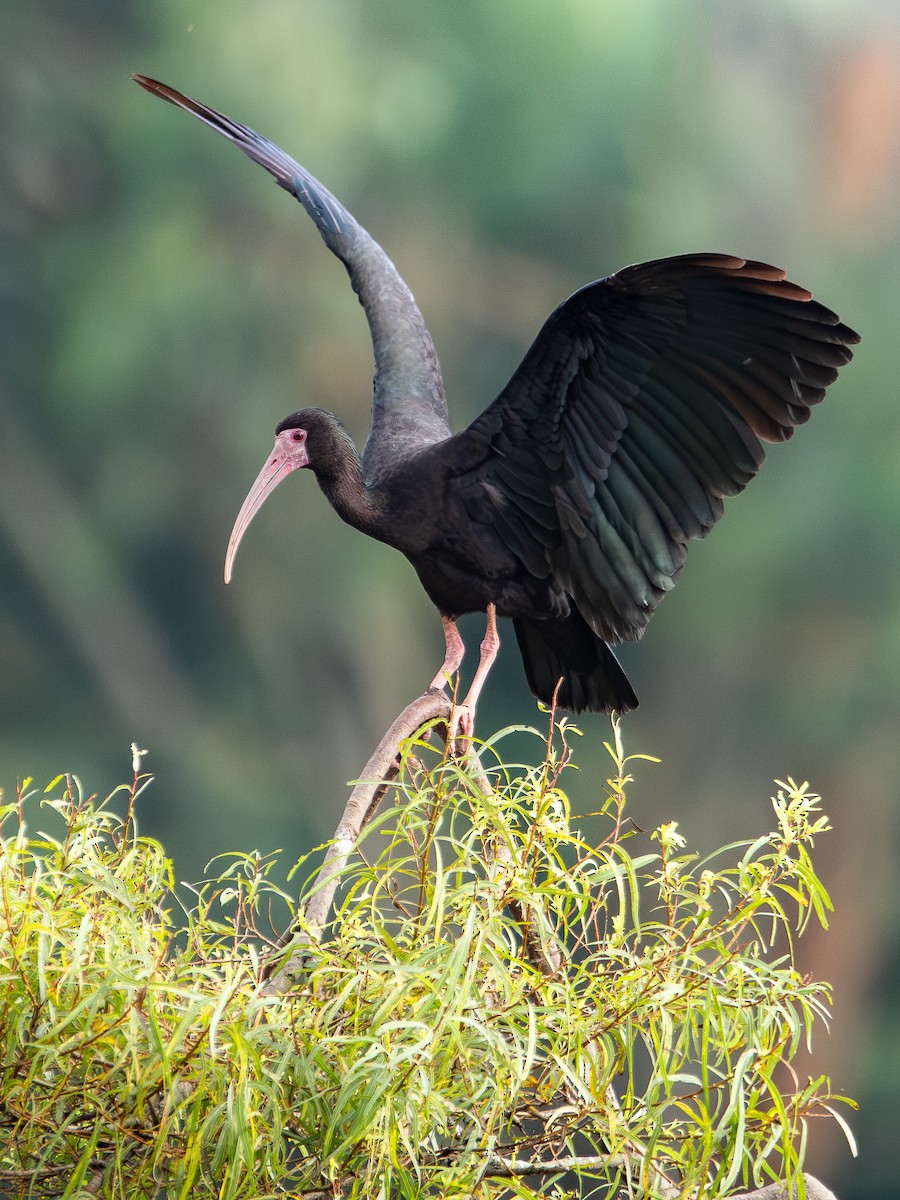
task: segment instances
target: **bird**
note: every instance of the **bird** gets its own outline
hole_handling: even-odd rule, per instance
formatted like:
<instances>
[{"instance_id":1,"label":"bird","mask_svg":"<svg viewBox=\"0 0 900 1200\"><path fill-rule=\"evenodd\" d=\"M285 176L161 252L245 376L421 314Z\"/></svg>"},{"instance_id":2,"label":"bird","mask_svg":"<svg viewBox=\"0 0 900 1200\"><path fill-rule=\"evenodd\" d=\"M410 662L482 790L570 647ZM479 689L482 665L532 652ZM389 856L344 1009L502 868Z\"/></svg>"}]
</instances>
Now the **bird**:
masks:
<instances>
[{"instance_id":1,"label":"bird","mask_svg":"<svg viewBox=\"0 0 900 1200\"><path fill-rule=\"evenodd\" d=\"M251 521L273 489L296 469L309 468L336 513L349 525L405 554L442 619L446 656L430 687L439 689L456 677L465 653L456 622L464 613L485 612L486 630L477 669L460 711L469 730L478 696L499 648L497 617L511 618L531 692L544 704L568 710L624 714L639 701L612 648L641 637L655 609L681 573L690 540L705 536L723 514L723 500L744 490L764 460L764 444L789 440L849 360L860 336L777 267L723 252L686 254L630 265L580 288L553 311L500 394L465 428L453 434L436 351L413 295L384 250L324 186L273 142L233 119L151 78L134 75L140 87L194 115L232 142L302 204L328 248L343 263L369 324L375 365L371 428L361 454L340 418L318 407L300 408L277 424L275 445L239 511L226 552L225 582L231 579L237 549Z\"/></svg>"}]
</instances>

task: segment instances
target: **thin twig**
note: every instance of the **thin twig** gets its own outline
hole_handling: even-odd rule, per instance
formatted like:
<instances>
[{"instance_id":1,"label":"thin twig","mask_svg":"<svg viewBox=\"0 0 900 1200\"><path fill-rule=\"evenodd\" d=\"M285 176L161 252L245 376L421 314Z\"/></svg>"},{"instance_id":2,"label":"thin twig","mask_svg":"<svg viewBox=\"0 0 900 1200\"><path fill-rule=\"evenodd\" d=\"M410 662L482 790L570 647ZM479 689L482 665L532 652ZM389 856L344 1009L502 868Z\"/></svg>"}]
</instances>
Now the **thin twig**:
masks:
<instances>
[{"instance_id":1,"label":"thin twig","mask_svg":"<svg viewBox=\"0 0 900 1200\"><path fill-rule=\"evenodd\" d=\"M492 1154L482 1170L482 1177L504 1178L533 1175L547 1175L580 1170L602 1170L624 1165L625 1160L623 1156L611 1155L587 1156L568 1156L547 1160L537 1160L513 1158L506 1158L498 1154Z\"/></svg>"}]
</instances>

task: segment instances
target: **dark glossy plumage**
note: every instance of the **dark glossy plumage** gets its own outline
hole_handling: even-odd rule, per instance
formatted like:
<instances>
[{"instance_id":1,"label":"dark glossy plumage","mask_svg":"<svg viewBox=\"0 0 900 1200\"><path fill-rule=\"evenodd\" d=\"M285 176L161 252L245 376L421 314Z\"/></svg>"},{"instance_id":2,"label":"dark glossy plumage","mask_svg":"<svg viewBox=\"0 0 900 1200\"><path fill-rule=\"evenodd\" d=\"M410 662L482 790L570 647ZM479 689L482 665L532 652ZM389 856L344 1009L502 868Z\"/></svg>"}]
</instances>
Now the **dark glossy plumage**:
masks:
<instances>
[{"instance_id":1,"label":"dark glossy plumage","mask_svg":"<svg viewBox=\"0 0 900 1200\"><path fill-rule=\"evenodd\" d=\"M723 498L741 492L764 460L763 443L788 439L850 358L857 335L776 267L725 255L699 254L639 264L581 288L551 315L500 397L465 430L451 436L436 355L413 297L386 255L334 197L280 149L245 127L151 80L135 77L142 86L198 116L234 142L301 201L331 250L344 262L369 321L377 365L372 428L362 457L336 417L319 409L302 409L278 425L276 449L241 511L229 549L226 578L240 538L265 495L293 468L308 465L341 518L406 554L432 601L446 618L490 607L513 619L530 686L547 703L561 680L557 702L566 708L628 711L638 700L608 645L639 638L652 613L681 571L689 539L703 536L722 514Z\"/></svg>"}]
</instances>

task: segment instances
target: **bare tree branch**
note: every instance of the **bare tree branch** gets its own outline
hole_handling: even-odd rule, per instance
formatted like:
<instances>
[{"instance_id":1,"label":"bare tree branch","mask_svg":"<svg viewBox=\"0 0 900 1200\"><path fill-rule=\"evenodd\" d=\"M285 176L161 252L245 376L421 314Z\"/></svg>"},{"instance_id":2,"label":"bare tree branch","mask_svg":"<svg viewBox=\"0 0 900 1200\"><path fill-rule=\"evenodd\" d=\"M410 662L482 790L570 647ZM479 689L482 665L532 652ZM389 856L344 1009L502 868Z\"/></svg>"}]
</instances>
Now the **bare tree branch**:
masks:
<instances>
[{"instance_id":1,"label":"bare tree branch","mask_svg":"<svg viewBox=\"0 0 900 1200\"><path fill-rule=\"evenodd\" d=\"M774 1183L756 1191L734 1195L731 1200L796 1200L799 1194L799 1189L796 1184L790 1189L783 1183ZM804 1173L803 1177L806 1194L806 1200L837 1200L834 1194L810 1174Z\"/></svg>"},{"instance_id":2,"label":"bare tree branch","mask_svg":"<svg viewBox=\"0 0 900 1200\"><path fill-rule=\"evenodd\" d=\"M311 896L303 910L299 928L288 931L283 944L290 949L286 957L279 957L277 970L265 980L265 994L280 994L290 989L303 965L308 947L318 939L328 922L335 892L342 872L366 824L374 814L386 789L399 770L400 744L429 722L442 722L445 729L449 726L453 705L447 695L437 690L429 690L406 707L391 725L366 763L359 782L352 789L319 873Z\"/></svg>"}]
</instances>

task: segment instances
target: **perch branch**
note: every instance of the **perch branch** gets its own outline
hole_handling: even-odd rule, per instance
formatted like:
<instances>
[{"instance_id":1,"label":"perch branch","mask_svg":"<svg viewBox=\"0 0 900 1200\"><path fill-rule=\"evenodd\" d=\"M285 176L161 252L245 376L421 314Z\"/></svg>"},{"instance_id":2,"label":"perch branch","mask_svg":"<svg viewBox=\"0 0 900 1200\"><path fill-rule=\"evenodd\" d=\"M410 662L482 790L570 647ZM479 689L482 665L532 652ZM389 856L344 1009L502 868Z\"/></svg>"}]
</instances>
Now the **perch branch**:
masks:
<instances>
[{"instance_id":1,"label":"perch branch","mask_svg":"<svg viewBox=\"0 0 900 1200\"><path fill-rule=\"evenodd\" d=\"M360 781L352 789L316 880L312 893L303 910L301 928L293 927L282 940L282 949L289 948L287 956L279 956L276 971L265 977L265 994L281 994L292 986L295 977L302 968L308 947L318 939L329 919L334 896L342 872L363 829L374 813L386 789L399 770L399 750L401 743L428 722L439 721L449 727L453 704L442 691L429 690L407 706L390 726L366 764Z\"/></svg>"}]
</instances>

